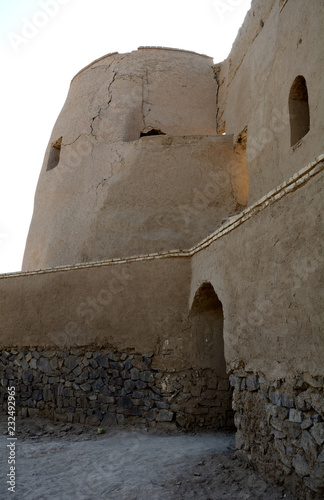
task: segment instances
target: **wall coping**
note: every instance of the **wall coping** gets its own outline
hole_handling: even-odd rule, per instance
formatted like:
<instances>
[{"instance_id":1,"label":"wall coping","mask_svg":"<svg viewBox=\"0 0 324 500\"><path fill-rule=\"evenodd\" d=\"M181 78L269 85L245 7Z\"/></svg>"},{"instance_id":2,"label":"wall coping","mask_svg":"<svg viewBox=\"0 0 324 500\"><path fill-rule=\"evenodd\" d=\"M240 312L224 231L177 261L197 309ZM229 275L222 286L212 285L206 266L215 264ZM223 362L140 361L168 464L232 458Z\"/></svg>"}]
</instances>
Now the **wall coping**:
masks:
<instances>
[{"instance_id":1,"label":"wall coping","mask_svg":"<svg viewBox=\"0 0 324 500\"><path fill-rule=\"evenodd\" d=\"M275 203L285 196L295 191L307 183L310 179L324 170L324 154L321 154L312 162L306 165L286 181L282 183L239 214L228 218L228 221L224 223L214 232L191 248L186 250L177 249L163 252L139 255L122 258L116 258L100 261L90 262L29 271L0 274L0 280L20 277L70 271L74 270L92 268L135 262L179 257L180 258L190 258L196 254L209 246L218 239L226 235L262 211L271 204Z\"/></svg>"}]
</instances>

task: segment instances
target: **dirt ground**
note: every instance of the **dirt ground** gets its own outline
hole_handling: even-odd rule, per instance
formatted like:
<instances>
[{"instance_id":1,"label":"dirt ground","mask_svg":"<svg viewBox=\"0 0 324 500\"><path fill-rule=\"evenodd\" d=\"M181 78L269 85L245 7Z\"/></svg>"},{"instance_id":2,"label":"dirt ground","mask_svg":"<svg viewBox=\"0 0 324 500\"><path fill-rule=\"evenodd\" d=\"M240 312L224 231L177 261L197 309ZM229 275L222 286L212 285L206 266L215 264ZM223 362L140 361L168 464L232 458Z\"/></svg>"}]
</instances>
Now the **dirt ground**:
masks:
<instances>
[{"instance_id":1,"label":"dirt ground","mask_svg":"<svg viewBox=\"0 0 324 500\"><path fill-rule=\"evenodd\" d=\"M211 500L243 500L250 499L277 500L283 498L295 500L292 494L264 479L250 467L235 456L234 443L234 434L227 432L187 434L183 433L171 434L142 429L122 428L107 429L104 434L98 434L97 428L82 425L55 423L39 419L17 419L17 425L15 453L16 457L16 493L8 492L6 482L9 471L8 458L9 453L6 416L1 416L0 449L0 499L27 500L89 500L93 499L122 500L188 500L192 499Z\"/></svg>"}]
</instances>

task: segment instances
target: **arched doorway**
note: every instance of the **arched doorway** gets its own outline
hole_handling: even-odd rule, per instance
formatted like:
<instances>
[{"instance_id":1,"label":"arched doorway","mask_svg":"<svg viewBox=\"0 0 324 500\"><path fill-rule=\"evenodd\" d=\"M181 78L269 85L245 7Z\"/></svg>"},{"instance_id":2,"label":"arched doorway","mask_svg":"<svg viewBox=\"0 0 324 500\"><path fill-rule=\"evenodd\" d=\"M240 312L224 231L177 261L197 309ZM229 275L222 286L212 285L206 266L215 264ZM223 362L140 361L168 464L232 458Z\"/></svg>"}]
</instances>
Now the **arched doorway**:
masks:
<instances>
[{"instance_id":1,"label":"arched doorway","mask_svg":"<svg viewBox=\"0 0 324 500\"><path fill-rule=\"evenodd\" d=\"M216 428L230 429L234 427L232 404L232 390L229 383L229 378L226 372L226 364L224 350L224 338L223 331L224 321L223 306L210 282L205 282L200 286L195 295L192 304L189 317L193 334L192 335L197 362L202 368L210 370L211 376L213 379L211 384L215 389L215 400L210 402L210 411L217 415L213 420Z\"/></svg>"}]
</instances>

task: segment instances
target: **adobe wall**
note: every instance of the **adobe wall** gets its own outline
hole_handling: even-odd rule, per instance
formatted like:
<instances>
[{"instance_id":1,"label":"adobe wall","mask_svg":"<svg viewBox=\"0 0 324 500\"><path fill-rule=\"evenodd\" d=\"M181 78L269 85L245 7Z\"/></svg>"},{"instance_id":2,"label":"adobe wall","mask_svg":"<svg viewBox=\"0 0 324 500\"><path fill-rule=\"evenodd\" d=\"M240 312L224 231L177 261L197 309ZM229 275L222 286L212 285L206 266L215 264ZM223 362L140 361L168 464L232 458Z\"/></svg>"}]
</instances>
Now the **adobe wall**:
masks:
<instances>
[{"instance_id":1,"label":"adobe wall","mask_svg":"<svg viewBox=\"0 0 324 500\"><path fill-rule=\"evenodd\" d=\"M210 281L223 305L225 314L224 331L226 361L230 365L241 359L252 371L262 371L270 377L278 378L289 376L297 371L308 371L314 375L324 375L323 357L324 349L321 333L323 262L322 244L323 240L322 212L323 207L323 155L320 160L303 169L297 180L288 181L228 223L230 231L213 241L205 249L201 243L196 249L201 249L192 258L191 300L203 281ZM245 221L245 214L254 214Z\"/></svg>"},{"instance_id":2,"label":"adobe wall","mask_svg":"<svg viewBox=\"0 0 324 500\"><path fill-rule=\"evenodd\" d=\"M192 276L191 299L203 282L211 282L223 306L225 355L231 383L234 389L233 407L235 411L236 447L240 456L251 463L262 473L295 492L299 499L322 498L324 487L323 447L324 439L324 403L323 280L323 227L322 223L323 201L323 156L322 161L297 176L291 184L287 183L245 211L242 215L232 219L219 237L200 245L201 250L192 257Z\"/></svg>"},{"instance_id":3,"label":"adobe wall","mask_svg":"<svg viewBox=\"0 0 324 500\"><path fill-rule=\"evenodd\" d=\"M231 137L216 136L216 85L212 58L186 51L151 48L142 48L129 54L111 54L93 63L83 70L73 79L67 99L54 127L45 156L36 192L34 212L27 241L22 270L28 270L164 251L174 248L187 249L219 226L224 218L238 211L247 204L248 184L244 152L233 151ZM147 133L164 134L151 136L140 136Z\"/></svg>"},{"instance_id":4,"label":"adobe wall","mask_svg":"<svg viewBox=\"0 0 324 500\"><path fill-rule=\"evenodd\" d=\"M1 309L5 311L1 323L0 337L3 350L0 361L0 377L3 388L8 383L16 385L18 412L24 416L42 415L64 421L108 426L126 423L163 427L168 429L185 428L230 428L234 425L231 401L232 390L224 368L224 353L220 357L221 366L210 356L196 353L206 353L205 338L197 332L189 316L190 258L174 252L168 255L158 255L121 262L109 262L23 274L2 276L0 280ZM5 411L5 391L1 391L1 403Z\"/></svg>"},{"instance_id":5,"label":"adobe wall","mask_svg":"<svg viewBox=\"0 0 324 500\"><path fill-rule=\"evenodd\" d=\"M322 27L324 18L324 3L320 0L305 2L301 0L254 0L236 39L228 59L215 67L220 88L218 92L217 128L222 132L226 126L226 134L234 134L234 142L247 127L247 146L246 153L249 176L249 204L253 203L323 152L324 132L323 126L324 104L322 89L324 85L324 75L322 70L324 62L323 51L319 49L324 45L324 35ZM290 138L290 122L288 104L290 88L297 75L304 75L307 84L310 114L310 130L295 147L291 147Z\"/></svg>"},{"instance_id":6,"label":"adobe wall","mask_svg":"<svg viewBox=\"0 0 324 500\"><path fill-rule=\"evenodd\" d=\"M235 412L236 444L240 454L262 472L296 492L299 498L317 498L322 489L324 426L323 392L324 388L322 327L321 316L323 304L322 279L322 250L323 230L321 225L323 172L324 163L321 157L246 210L230 219L217 231L188 252L174 252L101 263L80 265L1 277L0 281L3 316L1 324L1 378L3 386L13 380L18 388L18 405L23 415L43 414L65 421L110 425L118 423L137 423L168 428L229 428L232 424L231 396ZM193 315L192 305L203 283L211 283L221 303L224 320L224 347L212 334L209 312ZM222 373L220 353L224 348L228 374Z\"/></svg>"},{"instance_id":7,"label":"adobe wall","mask_svg":"<svg viewBox=\"0 0 324 500\"><path fill-rule=\"evenodd\" d=\"M244 155L233 151L232 138L225 136L196 136L174 137L160 135L146 137L130 142L117 142L113 145L102 138L79 138L72 147L63 146L60 165L49 171L43 170L40 176L35 199L35 209L26 246L23 269L28 270L158 252L176 248L187 249L221 225L223 218L238 211L247 204L248 184ZM65 159L69 152L80 147L79 162L71 169Z\"/></svg>"}]
</instances>

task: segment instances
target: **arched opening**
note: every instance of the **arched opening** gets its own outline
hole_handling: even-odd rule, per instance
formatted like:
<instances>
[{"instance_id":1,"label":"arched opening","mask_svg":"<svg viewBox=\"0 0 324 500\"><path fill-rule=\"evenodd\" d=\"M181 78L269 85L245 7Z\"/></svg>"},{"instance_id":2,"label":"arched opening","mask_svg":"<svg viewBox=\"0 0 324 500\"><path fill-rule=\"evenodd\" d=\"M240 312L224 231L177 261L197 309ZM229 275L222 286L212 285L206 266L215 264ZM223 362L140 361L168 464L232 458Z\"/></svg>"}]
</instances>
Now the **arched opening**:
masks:
<instances>
[{"instance_id":1,"label":"arched opening","mask_svg":"<svg viewBox=\"0 0 324 500\"><path fill-rule=\"evenodd\" d=\"M195 295L190 313L190 318L192 327L194 346L197 362L202 367L212 371L213 385L216 389L216 400L210 402L210 411L214 413L216 412L217 418L214 419L215 427L228 429L233 428L232 391L229 382L229 378L226 372L226 365L224 349L224 339L223 330L224 322L223 307L213 287L210 283L206 282L200 286Z\"/></svg>"},{"instance_id":2,"label":"arched opening","mask_svg":"<svg viewBox=\"0 0 324 500\"><path fill-rule=\"evenodd\" d=\"M60 159L61 147L62 141L62 137L61 137L51 145L47 166L47 171L54 169L59 163Z\"/></svg>"},{"instance_id":3,"label":"arched opening","mask_svg":"<svg viewBox=\"0 0 324 500\"><path fill-rule=\"evenodd\" d=\"M204 283L196 292L191 310L191 316L194 324L197 353L203 362L209 364L215 371L217 375L226 376L226 366L224 352L223 325L223 310L222 305L210 283Z\"/></svg>"},{"instance_id":4,"label":"arched opening","mask_svg":"<svg viewBox=\"0 0 324 500\"><path fill-rule=\"evenodd\" d=\"M305 78L301 75L298 75L295 79L291 87L289 95L289 110L290 120L291 142L291 146L293 146L308 133L310 126L310 118L308 98L308 92Z\"/></svg>"}]
</instances>

